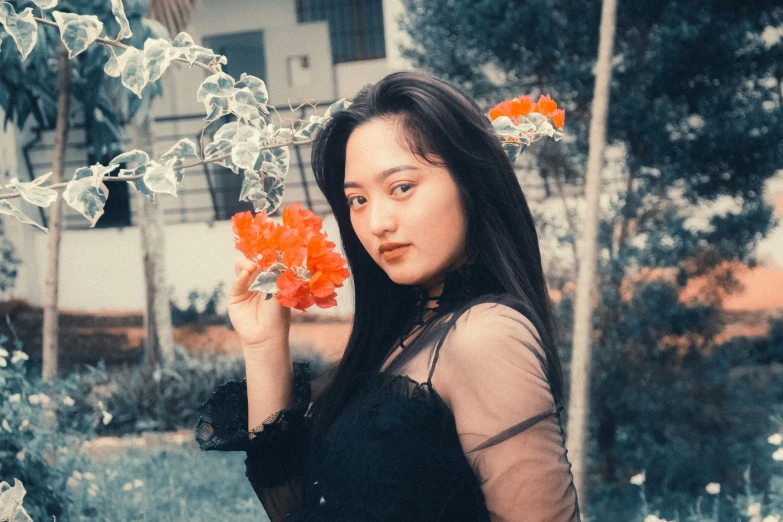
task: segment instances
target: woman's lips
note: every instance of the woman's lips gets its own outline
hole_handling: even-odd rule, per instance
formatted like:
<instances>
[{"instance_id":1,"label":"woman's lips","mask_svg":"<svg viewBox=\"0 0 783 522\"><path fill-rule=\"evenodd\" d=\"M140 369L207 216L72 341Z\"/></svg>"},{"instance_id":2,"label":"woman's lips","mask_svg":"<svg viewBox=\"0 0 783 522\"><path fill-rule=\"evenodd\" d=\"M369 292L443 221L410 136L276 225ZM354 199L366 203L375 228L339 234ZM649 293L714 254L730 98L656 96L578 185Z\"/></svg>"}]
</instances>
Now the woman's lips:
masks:
<instances>
[{"instance_id":1,"label":"woman's lips","mask_svg":"<svg viewBox=\"0 0 783 522\"><path fill-rule=\"evenodd\" d=\"M397 259L405 255L409 249L410 245L399 247L387 251L381 254L382 258L386 261L389 261Z\"/></svg>"}]
</instances>

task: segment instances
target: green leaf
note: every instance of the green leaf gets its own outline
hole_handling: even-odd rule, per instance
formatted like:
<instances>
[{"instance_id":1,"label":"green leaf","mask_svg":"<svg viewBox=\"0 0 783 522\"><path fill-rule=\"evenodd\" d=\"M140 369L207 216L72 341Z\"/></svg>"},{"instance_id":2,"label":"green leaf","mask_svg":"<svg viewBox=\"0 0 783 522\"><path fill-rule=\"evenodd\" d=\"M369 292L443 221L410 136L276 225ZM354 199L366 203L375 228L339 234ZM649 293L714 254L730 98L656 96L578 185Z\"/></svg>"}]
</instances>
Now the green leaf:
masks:
<instances>
[{"instance_id":1,"label":"green leaf","mask_svg":"<svg viewBox=\"0 0 783 522\"><path fill-rule=\"evenodd\" d=\"M118 35L118 39L123 39L130 38L132 34L129 23L124 10L122 0L111 0L111 9L120 27L120 31Z\"/></svg>"},{"instance_id":2,"label":"green leaf","mask_svg":"<svg viewBox=\"0 0 783 522\"><path fill-rule=\"evenodd\" d=\"M271 153L274 162L278 167L282 175L283 180L287 175L289 170L290 158L289 146L280 146L272 149L268 149Z\"/></svg>"},{"instance_id":3,"label":"green leaf","mask_svg":"<svg viewBox=\"0 0 783 522\"><path fill-rule=\"evenodd\" d=\"M30 224L43 231L48 233L48 229L41 226L24 214L18 209L12 206L11 204L4 200L0 200L0 214L9 215L17 219L21 222L25 224Z\"/></svg>"},{"instance_id":4,"label":"green leaf","mask_svg":"<svg viewBox=\"0 0 783 522\"><path fill-rule=\"evenodd\" d=\"M213 159L216 157L218 157L230 152L233 145L232 141L228 139L219 139L221 140L216 140L208 144L204 147L204 153L205 159Z\"/></svg>"},{"instance_id":5,"label":"green leaf","mask_svg":"<svg viewBox=\"0 0 783 522\"><path fill-rule=\"evenodd\" d=\"M58 0L34 0L35 3L39 8L44 9L50 9L56 6L58 2Z\"/></svg>"},{"instance_id":6,"label":"green leaf","mask_svg":"<svg viewBox=\"0 0 783 522\"><path fill-rule=\"evenodd\" d=\"M60 30L62 40L69 53L69 58L73 58L82 52L100 35L103 28L103 24L95 15L79 15L71 13L63 13L55 10L52 15L57 23Z\"/></svg>"},{"instance_id":7,"label":"green leaf","mask_svg":"<svg viewBox=\"0 0 783 522\"><path fill-rule=\"evenodd\" d=\"M215 53L210 49L195 45L191 36L187 33L181 32L173 40L172 45L176 53L176 57L184 59L191 65L197 62L205 64L209 64L213 62L218 63L225 63L225 58Z\"/></svg>"},{"instance_id":8,"label":"green leaf","mask_svg":"<svg viewBox=\"0 0 783 522\"><path fill-rule=\"evenodd\" d=\"M138 149L134 149L134 150L122 153L117 156L109 162L109 165L118 165L122 163L131 163L144 164L148 162L149 158L148 154L144 151Z\"/></svg>"},{"instance_id":9,"label":"green leaf","mask_svg":"<svg viewBox=\"0 0 783 522\"><path fill-rule=\"evenodd\" d=\"M37 25L30 7L26 8L17 15L12 5L3 1L0 5L0 23L15 42L22 55L22 60L25 60L35 46L38 36Z\"/></svg>"},{"instance_id":10,"label":"green leaf","mask_svg":"<svg viewBox=\"0 0 783 522\"><path fill-rule=\"evenodd\" d=\"M42 207L49 207L57 198L57 191L39 185L44 182L53 174L50 172L41 176L30 182L20 182L16 177L10 180L9 185L18 191L23 199L34 205Z\"/></svg>"},{"instance_id":11,"label":"green leaf","mask_svg":"<svg viewBox=\"0 0 783 522\"><path fill-rule=\"evenodd\" d=\"M212 97L226 98L232 95L235 90L235 83L233 77L221 72L219 72L207 77L200 85L197 92L197 101L203 102Z\"/></svg>"},{"instance_id":12,"label":"green leaf","mask_svg":"<svg viewBox=\"0 0 783 522\"><path fill-rule=\"evenodd\" d=\"M145 184L152 192L159 193L167 193L177 197L177 178L173 166L173 159L162 165L154 161L149 162L148 167L143 179Z\"/></svg>"},{"instance_id":13,"label":"green leaf","mask_svg":"<svg viewBox=\"0 0 783 522\"><path fill-rule=\"evenodd\" d=\"M325 118L311 115L308 124L306 125L299 131L294 135L296 138L300 138L311 139L313 136L322 125Z\"/></svg>"},{"instance_id":14,"label":"green leaf","mask_svg":"<svg viewBox=\"0 0 783 522\"><path fill-rule=\"evenodd\" d=\"M504 151L505 151L512 165L516 160L518 156L522 149L521 142L505 142L501 144Z\"/></svg>"}]
</instances>

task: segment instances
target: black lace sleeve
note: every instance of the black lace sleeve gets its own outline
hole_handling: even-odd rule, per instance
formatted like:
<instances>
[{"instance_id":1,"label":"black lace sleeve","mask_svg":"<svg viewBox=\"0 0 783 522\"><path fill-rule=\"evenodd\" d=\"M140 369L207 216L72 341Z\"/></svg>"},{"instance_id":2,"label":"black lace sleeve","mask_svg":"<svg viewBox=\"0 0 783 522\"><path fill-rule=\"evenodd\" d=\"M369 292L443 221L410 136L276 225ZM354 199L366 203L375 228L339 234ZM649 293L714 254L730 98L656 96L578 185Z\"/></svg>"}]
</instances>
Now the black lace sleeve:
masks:
<instances>
[{"instance_id":1,"label":"black lace sleeve","mask_svg":"<svg viewBox=\"0 0 783 522\"><path fill-rule=\"evenodd\" d=\"M216 387L211 397L199 408L199 420L195 431L200 450L246 451L246 475L260 500L271 521L285 520L285 516L297 510L303 503L303 476L309 441L309 428L304 416L309 406L311 397L311 383L309 362L294 362L294 404L267 417L260 426L248 431L248 411L246 378L239 382L231 380Z\"/></svg>"}]
</instances>

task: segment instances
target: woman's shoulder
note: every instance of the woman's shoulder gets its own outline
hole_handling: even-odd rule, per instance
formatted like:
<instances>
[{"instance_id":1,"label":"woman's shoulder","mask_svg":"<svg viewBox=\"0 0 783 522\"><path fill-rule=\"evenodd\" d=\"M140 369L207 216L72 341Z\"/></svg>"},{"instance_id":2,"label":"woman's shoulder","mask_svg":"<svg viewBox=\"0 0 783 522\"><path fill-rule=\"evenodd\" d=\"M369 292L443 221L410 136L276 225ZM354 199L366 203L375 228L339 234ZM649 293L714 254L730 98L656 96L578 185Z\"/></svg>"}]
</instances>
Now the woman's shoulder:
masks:
<instances>
[{"instance_id":1,"label":"woman's shoulder","mask_svg":"<svg viewBox=\"0 0 783 522\"><path fill-rule=\"evenodd\" d=\"M484 294L466 303L454 318L454 334L460 331L458 335L465 342L475 341L505 333L525 332L525 338L531 337L537 344L541 342L539 333L532 319L534 313L528 304L514 294L507 292L497 292Z\"/></svg>"}]
</instances>

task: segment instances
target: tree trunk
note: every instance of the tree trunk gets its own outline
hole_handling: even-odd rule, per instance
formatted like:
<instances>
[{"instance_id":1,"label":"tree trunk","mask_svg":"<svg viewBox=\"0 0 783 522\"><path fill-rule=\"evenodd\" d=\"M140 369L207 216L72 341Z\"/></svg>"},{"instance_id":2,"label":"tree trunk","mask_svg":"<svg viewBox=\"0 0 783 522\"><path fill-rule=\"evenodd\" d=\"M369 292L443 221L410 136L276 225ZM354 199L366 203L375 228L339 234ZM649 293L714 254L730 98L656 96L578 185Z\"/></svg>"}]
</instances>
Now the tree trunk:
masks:
<instances>
[{"instance_id":1,"label":"tree trunk","mask_svg":"<svg viewBox=\"0 0 783 522\"><path fill-rule=\"evenodd\" d=\"M586 206L584 219L585 227L582 238L574 318L573 352L571 366L571 386L567 444L572 464L572 471L583 517L586 521L586 500L585 483L586 445L589 405L589 380L591 365L592 305L593 284L596 269L599 201L611 78L613 46L616 18L616 0L603 0L600 29L598 56L595 69L595 84L589 135L589 149L586 180Z\"/></svg>"},{"instance_id":2,"label":"tree trunk","mask_svg":"<svg viewBox=\"0 0 783 522\"><path fill-rule=\"evenodd\" d=\"M46 291L43 315L42 350L42 379L47 382L56 379L58 371L58 346L59 328L58 305L59 273L59 258L62 227L62 197L61 195L50 205L49 221L48 225L49 231L48 260L45 284ZM66 48L61 43L58 49L58 83L59 91L51 183L58 183L63 180L69 123L71 84L71 65Z\"/></svg>"},{"instance_id":3,"label":"tree trunk","mask_svg":"<svg viewBox=\"0 0 783 522\"><path fill-rule=\"evenodd\" d=\"M157 368L160 364L165 365L174 358L174 345L168 291L165 273L163 214L160 205L152 202L145 196L139 194L139 222L145 279L146 298L144 314L144 363L150 368ZM154 130L149 109L141 109L129 126L130 133L134 147L146 151L154 158Z\"/></svg>"}]
</instances>

